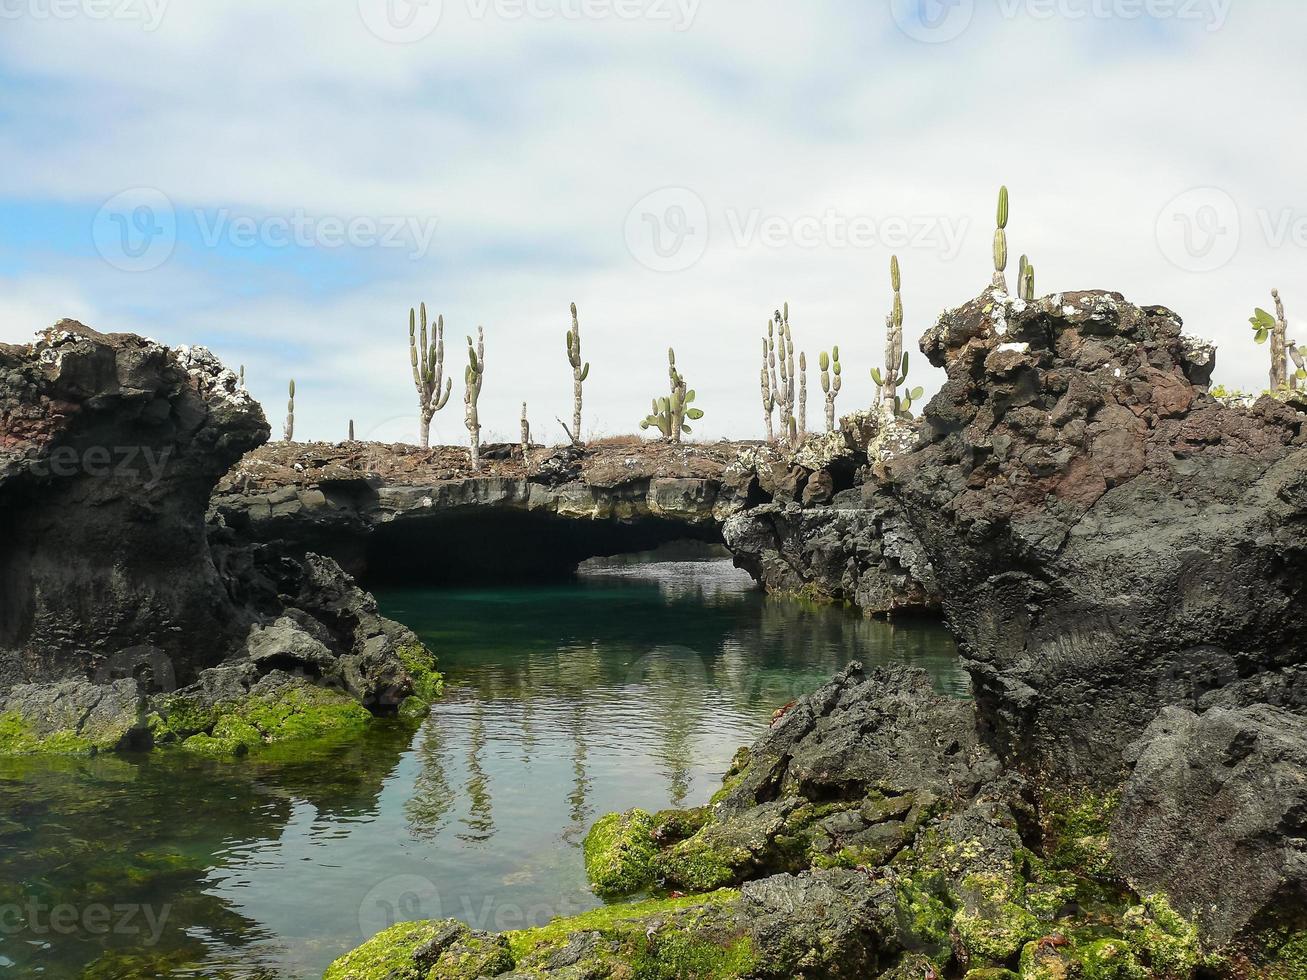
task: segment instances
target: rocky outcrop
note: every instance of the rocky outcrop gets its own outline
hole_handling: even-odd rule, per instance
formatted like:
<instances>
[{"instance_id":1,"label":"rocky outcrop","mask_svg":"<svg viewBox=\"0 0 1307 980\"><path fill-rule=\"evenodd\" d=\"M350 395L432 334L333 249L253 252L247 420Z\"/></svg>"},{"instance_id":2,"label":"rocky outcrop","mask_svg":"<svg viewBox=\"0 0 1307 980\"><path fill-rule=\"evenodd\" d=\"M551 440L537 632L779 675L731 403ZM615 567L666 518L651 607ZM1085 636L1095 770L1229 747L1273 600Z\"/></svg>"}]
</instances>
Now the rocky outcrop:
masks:
<instances>
[{"instance_id":1,"label":"rocky outcrop","mask_svg":"<svg viewBox=\"0 0 1307 980\"><path fill-rule=\"evenodd\" d=\"M65 320L26 347L0 346L0 752L92 751L211 736L218 721L272 692L297 689L304 708L292 722L262 714L266 726L223 745L233 752L314 727L361 712L416 711L437 684L430 656L412 632L378 615L375 602L328 558L281 552L205 522L210 493L228 468L269 434L263 414L231 373L203 348L168 348L132 335L105 335Z\"/></svg>"},{"instance_id":2,"label":"rocky outcrop","mask_svg":"<svg viewBox=\"0 0 1307 980\"><path fill-rule=\"evenodd\" d=\"M1301 614L1307 539L1307 453L1302 450L1304 416L1280 402L1264 398L1251 412L1223 405L1204 393L1215 360L1212 348L1182 336L1180 317L1161 307L1135 307L1113 292L1066 293L1027 303L993 290L942 317L921 343L933 363L948 370L948 382L926 408L924 447L888 464L894 493L932 563L947 619L958 636L990 740L1008 759L1062 781L1113 786L1124 772L1123 751L1167 704L1197 706L1219 689L1236 703L1265 700L1302 708L1301 686L1286 683L1286 669L1302 662L1307 620Z\"/></svg>"},{"instance_id":3,"label":"rocky outcrop","mask_svg":"<svg viewBox=\"0 0 1307 980\"><path fill-rule=\"evenodd\" d=\"M798 700L738 761L711 804L696 810L613 814L596 824L585 845L589 874L666 897L608 907L532 929L502 934L480 933L454 921L407 923L387 930L331 966L326 980L361 980L377 976L617 978L651 976L762 980L874 977L889 980L943 977L988 980L1075 978L1090 980L1293 977L1306 935L1286 907L1274 927L1247 934L1235 942L1203 929L1160 890L1137 892L1116 876L1127 854L1112 855L1112 799L1042 793L1017 773L1006 771L976 737L973 704L940 698L921 672L898 667L866 673L855 664L815 694ZM1129 802L1121 805L1115 826L1124 834L1135 819ZM1264 899L1236 882L1230 889L1253 899L1253 912ZM1243 856L1236 849L1226 854L1237 868ZM1285 775L1297 758L1283 758Z\"/></svg>"},{"instance_id":4,"label":"rocky outcrop","mask_svg":"<svg viewBox=\"0 0 1307 980\"><path fill-rule=\"evenodd\" d=\"M63 321L26 347L0 347L0 690L19 683L91 676L122 651L145 645L162 652L183 673L217 661L244 630L227 598L207 547L204 512L211 489L234 462L268 436L268 427L260 408L206 350L194 348L175 351L132 335L103 335L73 321Z\"/></svg>"},{"instance_id":5,"label":"rocky outcrop","mask_svg":"<svg viewBox=\"0 0 1307 980\"><path fill-rule=\"evenodd\" d=\"M228 477L213 499L212 515L246 540L279 544L285 551L319 551L366 580L398 579L434 583L567 576L586 558L651 549L673 539L720 541L720 521L736 505L731 490L723 485L722 474L732 452L712 447L621 446L585 451L567 447L525 472L519 459L492 453L481 476L466 471L466 451L433 450L425 454L411 448L313 444L290 447L272 445L249 455Z\"/></svg>"},{"instance_id":6,"label":"rocky outcrop","mask_svg":"<svg viewBox=\"0 0 1307 980\"><path fill-rule=\"evenodd\" d=\"M908 418L892 419L872 412L856 412L842 418L837 431L805 440L793 453L767 447L741 453L731 471L744 503L723 524L723 536L737 563L774 594L852 605L869 615L932 611L938 604L933 569L897 503L873 472L875 466L908 450L917 442L917 425Z\"/></svg>"},{"instance_id":7,"label":"rocky outcrop","mask_svg":"<svg viewBox=\"0 0 1307 980\"><path fill-rule=\"evenodd\" d=\"M1199 715L1184 708L1165 708L1129 752L1135 768L1126 784L1111 833L1118 869L1135 889L1146 894L1164 892L1176 909L1199 924L1206 935L1221 941L1232 939L1265 909L1307 909L1307 718L1277 708L1259 706L1240 709L1213 708Z\"/></svg>"}]
</instances>

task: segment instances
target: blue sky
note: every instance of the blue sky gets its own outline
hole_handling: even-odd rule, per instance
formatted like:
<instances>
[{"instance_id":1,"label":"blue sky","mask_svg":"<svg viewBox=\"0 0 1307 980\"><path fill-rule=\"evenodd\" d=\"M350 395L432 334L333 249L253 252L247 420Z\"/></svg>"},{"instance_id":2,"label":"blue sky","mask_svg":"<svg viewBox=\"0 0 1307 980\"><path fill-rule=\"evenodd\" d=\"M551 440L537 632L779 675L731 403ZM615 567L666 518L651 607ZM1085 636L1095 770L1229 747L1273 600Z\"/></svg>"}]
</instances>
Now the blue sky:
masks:
<instances>
[{"instance_id":1,"label":"blue sky","mask_svg":"<svg viewBox=\"0 0 1307 980\"><path fill-rule=\"evenodd\" d=\"M630 432L665 381L669 344L707 413L700 434L758 436L757 341L769 312L789 300L798 345L811 355L839 343L845 372L841 410L869 402L889 301L888 258L900 254L909 336L987 283L994 195L1000 182L1012 187L1011 248L1036 262L1039 292L1104 287L1178 310L1192 332L1220 343L1218 380L1247 389L1264 381L1266 349L1251 345L1246 317L1279 285L1295 329L1307 324L1307 193L1302 185L1305 10L1263 0L1061 0L527 0L349 0L336 4L240 0L2 0L0 21L0 341L19 342L63 316L172 343L202 343L239 365L278 426L286 379L298 380L297 435L339 439L353 417L360 435L411 440L417 430L405 339L408 307L422 301L446 316L449 369L461 377L463 335L485 325L488 369L480 409L488 438L515 438L522 399L542 437L559 438L555 416L570 416L570 373L562 346L569 301L581 306L590 434ZM457 397L433 426L443 442L465 439ZM933 390L943 376L917 358L911 381ZM821 418L813 377L809 417Z\"/></svg>"}]
</instances>

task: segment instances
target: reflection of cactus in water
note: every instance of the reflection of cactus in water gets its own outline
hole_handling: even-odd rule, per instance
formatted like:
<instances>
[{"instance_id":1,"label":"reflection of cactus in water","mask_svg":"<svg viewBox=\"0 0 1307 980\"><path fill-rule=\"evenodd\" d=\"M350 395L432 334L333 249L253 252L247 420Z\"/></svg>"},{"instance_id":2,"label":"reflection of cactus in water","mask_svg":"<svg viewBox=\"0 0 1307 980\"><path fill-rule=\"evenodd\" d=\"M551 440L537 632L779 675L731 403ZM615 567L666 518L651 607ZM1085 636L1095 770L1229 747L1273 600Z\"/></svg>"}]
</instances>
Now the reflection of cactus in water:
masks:
<instances>
[{"instance_id":1,"label":"reflection of cactus in water","mask_svg":"<svg viewBox=\"0 0 1307 980\"><path fill-rule=\"evenodd\" d=\"M592 815L588 800L592 782L587 769L588 751L585 728L584 700L579 698L573 704L570 719L570 733L573 744L573 785L568 797L570 818L572 822L572 832L583 838L591 821Z\"/></svg>"},{"instance_id":2,"label":"reflection of cactus in water","mask_svg":"<svg viewBox=\"0 0 1307 980\"><path fill-rule=\"evenodd\" d=\"M465 790L468 800L468 815L461 821L467 832L458 834L459 839L469 842L483 842L492 838L495 831L492 801L489 790L489 780L481 762L487 745L483 703L478 702L471 719L468 730L468 753L467 758L468 780Z\"/></svg>"},{"instance_id":3,"label":"reflection of cactus in water","mask_svg":"<svg viewBox=\"0 0 1307 980\"><path fill-rule=\"evenodd\" d=\"M447 777L441 725L428 725L416 752L420 768L415 780L413 792L404 805L404 811L410 832L418 838L434 839L443 828L455 798Z\"/></svg>"}]
</instances>

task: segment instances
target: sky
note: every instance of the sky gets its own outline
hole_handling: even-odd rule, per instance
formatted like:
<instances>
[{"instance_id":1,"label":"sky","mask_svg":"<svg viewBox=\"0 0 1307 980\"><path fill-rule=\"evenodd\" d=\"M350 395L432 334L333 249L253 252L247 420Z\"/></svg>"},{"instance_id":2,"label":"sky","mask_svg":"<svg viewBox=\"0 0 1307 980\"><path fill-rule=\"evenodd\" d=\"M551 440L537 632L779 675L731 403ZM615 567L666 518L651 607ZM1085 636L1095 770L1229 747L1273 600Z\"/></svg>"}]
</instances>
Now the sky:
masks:
<instances>
[{"instance_id":1,"label":"sky","mask_svg":"<svg viewBox=\"0 0 1307 980\"><path fill-rule=\"evenodd\" d=\"M823 418L816 354L838 343L844 380L837 411L869 405L890 303L889 256L900 256L908 346L939 316L988 284L996 189L1011 188L1010 253L1031 256L1040 293L1103 287L1180 312L1189 332L1219 343L1217 381L1238 389L1265 388L1268 351L1253 344L1247 318L1280 287L1295 336L1307 332L1307 187L1304 183L1307 7L1271 0L338 0L0 0L0 342L23 342L62 317L176 344L205 344L245 377L279 435L288 379L297 380L296 438L342 440L352 418L359 438L415 441L418 406L408 363L407 312L421 301L446 319L446 369L456 392L433 423L433 440L463 443L464 336L485 326L486 372L480 404L484 440L515 440L524 399L538 440L557 442L571 413L571 372L564 345L571 301L581 310L587 437L634 432L652 397L666 392L668 346L705 412L695 437L761 437L760 340L773 309L788 301L797 346L809 354L809 423ZM944 377L917 355L908 380L932 393Z\"/></svg>"}]
</instances>

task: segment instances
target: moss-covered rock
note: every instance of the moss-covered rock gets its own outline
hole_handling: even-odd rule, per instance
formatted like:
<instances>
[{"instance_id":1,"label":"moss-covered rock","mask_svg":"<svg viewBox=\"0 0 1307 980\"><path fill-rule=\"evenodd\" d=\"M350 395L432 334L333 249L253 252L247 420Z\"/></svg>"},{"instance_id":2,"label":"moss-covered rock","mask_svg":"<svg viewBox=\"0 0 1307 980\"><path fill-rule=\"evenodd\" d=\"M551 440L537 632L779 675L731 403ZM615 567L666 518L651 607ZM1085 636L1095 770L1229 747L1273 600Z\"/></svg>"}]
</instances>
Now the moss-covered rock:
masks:
<instances>
[{"instance_id":1,"label":"moss-covered rock","mask_svg":"<svg viewBox=\"0 0 1307 980\"><path fill-rule=\"evenodd\" d=\"M1095 877L1113 876L1110 840L1111 822L1120 805L1119 793L1098 794L1076 793L1047 793L1040 802L1046 840L1044 850L1048 863L1055 869L1073 870L1080 874Z\"/></svg>"},{"instance_id":2,"label":"moss-covered rock","mask_svg":"<svg viewBox=\"0 0 1307 980\"><path fill-rule=\"evenodd\" d=\"M583 848L587 876L596 893L605 896L626 896L648 889L655 883L652 862L657 850L653 840L654 822L652 816L644 810L634 809L625 813L609 814L597 821L585 838Z\"/></svg>"},{"instance_id":3,"label":"moss-covered rock","mask_svg":"<svg viewBox=\"0 0 1307 980\"><path fill-rule=\"evenodd\" d=\"M266 694L237 699L209 707L190 698L178 697L164 702L158 715L152 721L151 728L157 745L178 744L187 752L218 758L237 756L270 744L320 738L333 734L359 732L368 725L372 716L363 706L348 696L319 687L301 685Z\"/></svg>"},{"instance_id":4,"label":"moss-covered rock","mask_svg":"<svg viewBox=\"0 0 1307 980\"><path fill-rule=\"evenodd\" d=\"M1172 908L1165 896L1157 894L1143 897L1141 904L1131 907L1124 913L1123 922L1126 937L1141 954L1148 967L1157 975L1187 977L1205 960L1197 928Z\"/></svg>"},{"instance_id":5,"label":"moss-covered rock","mask_svg":"<svg viewBox=\"0 0 1307 980\"><path fill-rule=\"evenodd\" d=\"M397 649L397 657L413 681L413 696L430 705L439 699L443 693L443 676L437 671L435 658L426 647L419 643L403 645Z\"/></svg>"},{"instance_id":6,"label":"moss-covered rock","mask_svg":"<svg viewBox=\"0 0 1307 980\"><path fill-rule=\"evenodd\" d=\"M1147 973L1139 963L1128 943L1122 939L1104 938L1090 943L1077 953L1077 958L1080 964L1082 980L1145 980Z\"/></svg>"},{"instance_id":7,"label":"moss-covered rock","mask_svg":"<svg viewBox=\"0 0 1307 980\"><path fill-rule=\"evenodd\" d=\"M323 980L424 980L439 957L439 951L433 957L430 952L449 931L449 923L437 921L400 923L385 930L354 950L333 962L325 972Z\"/></svg>"},{"instance_id":8,"label":"moss-covered rock","mask_svg":"<svg viewBox=\"0 0 1307 980\"><path fill-rule=\"evenodd\" d=\"M16 713L8 712L0 715L0 756L17 755L58 754L62 755L93 754L98 748L91 741L67 730L54 732L47 735L39 735L27 720Z\"/></svg>"}]
</instances>

